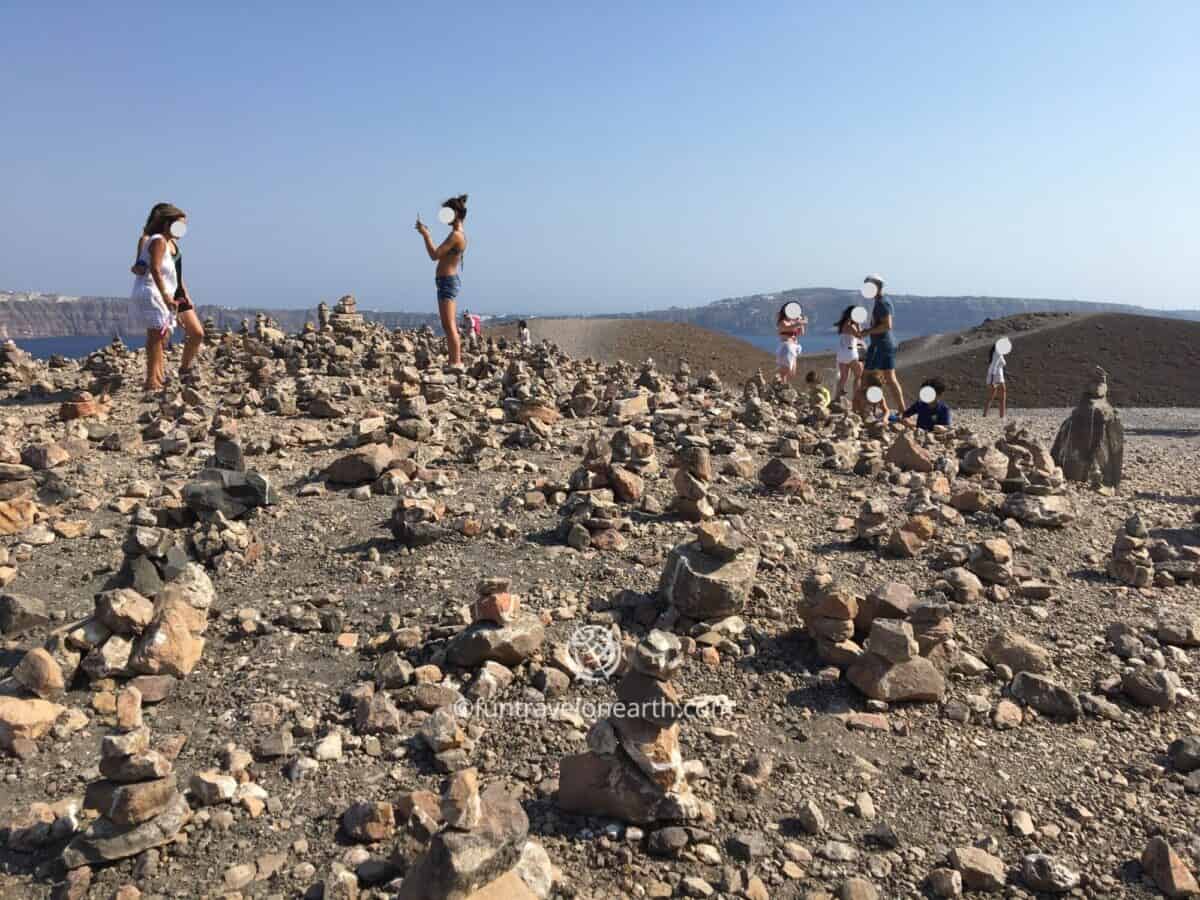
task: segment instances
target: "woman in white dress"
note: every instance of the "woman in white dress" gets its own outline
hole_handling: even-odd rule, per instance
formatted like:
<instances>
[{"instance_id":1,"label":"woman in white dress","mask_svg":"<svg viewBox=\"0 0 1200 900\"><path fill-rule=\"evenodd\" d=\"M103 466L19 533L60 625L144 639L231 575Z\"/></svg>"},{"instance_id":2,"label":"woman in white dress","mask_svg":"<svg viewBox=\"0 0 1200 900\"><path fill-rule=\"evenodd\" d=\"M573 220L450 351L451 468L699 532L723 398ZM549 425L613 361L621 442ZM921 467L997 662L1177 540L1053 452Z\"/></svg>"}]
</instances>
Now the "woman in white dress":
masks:
<instances>
[{"instance_id":1,"label":"woman in white dress","mask_svg":"<svg viewBox=\"0 0 1200 900\"><path fill-rule=\"evenodd\" d=\"M999 415L1002 420L1006 417L1006 392L1005 369L1006 363L1005 354L1001 352L996 342L992 348L987 377L988 394L983 411L985 419L994 400L998 403Z\"/></svg>"},{"instance_id":2,"label":"woman in white dress","mask_svg":"<svg viewBox=\"0 0 1200 900\"><path fill-rule=\"evenodd\" d=\"M177 265L178 247L175 241L186 233L186 213L171 204L159 203L151 211L139 241L137 261L134 267L136 275L131 297L134 316L146 331L147 368L145 390L153 393L162 389L165 375L165 345L177 323L178 308L182 298L176 297L181 287Z\"/></svg>"}]
</instances>

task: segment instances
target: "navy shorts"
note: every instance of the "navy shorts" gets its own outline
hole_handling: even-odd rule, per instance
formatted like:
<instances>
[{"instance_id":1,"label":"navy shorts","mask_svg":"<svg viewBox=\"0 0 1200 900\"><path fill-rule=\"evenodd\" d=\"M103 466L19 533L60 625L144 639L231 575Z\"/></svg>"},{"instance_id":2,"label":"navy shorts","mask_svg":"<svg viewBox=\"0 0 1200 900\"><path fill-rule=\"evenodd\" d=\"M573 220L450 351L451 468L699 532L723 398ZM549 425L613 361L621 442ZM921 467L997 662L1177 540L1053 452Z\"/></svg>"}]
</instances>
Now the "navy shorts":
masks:
<instances>
[{"instance_id":1,"label":"navy shorts","mask_svg":"<svg viewBox=\"0 0 1200 900\"><path fill-rule=\"evenodd\" d=\"M894 343L876 341L871 343L867 350L864 366L865 370L894 370L896 366L896 347Z\"/></svg>"},{"instance_id":2,"label":"navy shorts","mask_svg":"<svg viewBox=\"0 0 1200 900\"><path fill-rule=\"evenodd\" d=\"M461 280L459 276L440 276L435 278L435 282L437 290L437 298L438 302L443 302L455 300L459 292L461 284Z\"/></svg>"}]
</instances>

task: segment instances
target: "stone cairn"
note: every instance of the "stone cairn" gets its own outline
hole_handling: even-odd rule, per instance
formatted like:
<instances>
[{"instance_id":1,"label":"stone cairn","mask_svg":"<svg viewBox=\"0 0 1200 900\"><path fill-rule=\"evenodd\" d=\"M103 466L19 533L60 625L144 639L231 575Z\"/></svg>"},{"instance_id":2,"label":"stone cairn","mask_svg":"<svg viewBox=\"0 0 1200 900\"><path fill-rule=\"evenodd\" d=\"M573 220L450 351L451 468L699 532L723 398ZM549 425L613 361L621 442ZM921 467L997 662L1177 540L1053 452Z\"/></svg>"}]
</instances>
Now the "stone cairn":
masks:
<instances>
[{"instance_id":1,"label":"stone cairn","mask_svg":"<svg viewBox=\"0 0 1200 900\"><path fill-rule=\"evenodd\" d=\"M329 326L337 334L357 335L365 332L365 321L362 315L357 312L355 298L351 295L345 295L336 302L333 313L329 317Z\"/></svg>"},{"instance_id":2,"label":"stone cairn","mask_svg":"<svg viewBox=\"0 0 1200 900\"><path fill-rule=\"evenodd\" d=\"M714 516L716 511L709 492L714 473L710 451L706 438L693 435L683 435L676 450L674 462L676 466L673 480L676 496L672 503L672 508L683 520L691 522L701 522Z\"/></svg>"},{"instance_id":3,"label":"stone cairn","mask_svg":"<svg viewBox=\"0 0 1200 900\"><path fill-rule=\"evenodd\" d=\"M917 603L911 589L900 583L885 583L862 599L823 570L810 573L803 583L800 615L809 634L814 638L820 658L833 665L847 667L846 678L868 698L889 702L941 700L945 690L944 672L951 668L958 654L953 640L954 630L947 605L935 602ZM867 636L861 645L856 640L856 634Z\"/></svg>"},{"instance_id":4,"label":"stone cairn","mask_svg":"<svg viewBox=\"0 0 1200 900\"><path fill-rule=\"evenodd\" d=\"M1060 428L1051 451L1052 458L1061 468L1067 480L1114 488L1119 486L1122 475L1124 444L1124 431L1119 415L1107 399L1107 372L1096 366L1081 396L1080 402Z\"/></svg>"},{"instance_id":5,"label":"stone cairn","mask_svg":"<svg viewBox=\"0 0 1200 900\"><path fill-rule=\"evenodd\" d=\"M611 439L612 465L630 471L641 478L651 477L658 474L661 469L655 450L655 440L652 434L627 426L614 432ZM633 498L628 502L637 502Z\"/></svg>"},{"instance_id":6,"label":"stone cairn","mask_svg":"<svg viewBox=\"0 0 1200 900\"><path fill-rule=\"evenodd\" d=\"M37 376L37 368L31 354L19 348L13 340L7 339L0 346L0 385L7 386L13 385L28 386Z\"/></svg>"},{"instance_id":7,"label":"stone cairn","mask_svg":"<svg viewBox=\"0 0 1200 900\"><path fill-rule=\"evenodd\" d=\"M137 590L124 587L104 591L96 596L94 614L66 633L66 647L83 656L77 666L93 681L134 675L185 677L195 668L203 652L210 608L215 598L212 584L202 566L188 561L164 584L151 593L153 601ZM149 576L147 572L137 583L148 585ZM135 529L139 531L153 531L157 529Z\"/></svg>"},{"instance_id":8,"label":"stone cairn","mask_svg":"<svg viewBox=\"0 0 1200 900\"><path fill-rule=\"evenodd\" d=\"M490 661L509 667L520 665L540 651L544 642L544 628L539 617L532 612L523 612L517 595L510 593L510 579L499 577L484 578L478 585L477 597L472 610L472 624L452 638L446 649L446 659L451 665L466 669L475 669Z\"/></svg>"},{"instance_id":9,"label":"stone cairn","mask_svg":"<svg viewBox=\"0 0 1200 900\"><path fill-rule=\"evenodd\" d=\"M708 521L697 528L697 539L676 545L669 553L660 578L659 595L668 605L680 628L689 629L692 623L725 619L743 612L754 585L760 554L741 533L725 523Z\"/></svg>"},{"instance_id":10,"label":"stone cairn","mask_svg":"<svg viewBox=\"0 0 1200 900\"><path fill-rule=\"evenodd\" d=\"M1140 516L1135 514L1125 521L1118 530L1107 566L1108 575L1126 584L1139 588L1150 587L1155 582L1155 563L1147 547L1148 539L1148 532Z\"/></svg>"},{"instance_id":11,"label":"stone cairn","mask_svg":"<svg viewBox=\"0 0 1200 900\"><path fill-rule=\"evenodd\" d=\"M86 792L84 806L98 811L101 815L86 831L76 836L63 851L63 863L68 869L120 860L170 842L191 818L191 810L184 796L177 788L172 761L166 754L150 748L150 731L141 720L141 694L136 687L126 687L118 699L118 730L102 739L100 771L104 778L89 785Z\"/></svg>"},{"instance_id":12,"label":"stone cairn","mask_svg":"<svg viewBox=\"0 0 1200 900\"><path fill-rule=\"evenodd\" d=\"M70 399L61 404L59 414L64 421L86 418L99 418L108 415L111 402L107 396L96 397L90 391L80 390L72 393Z\"/></svg>"},{"instance_id":13,"label":"stone cairn","mask_svg":"<svg viewBox=\"0 0 1200 900\"><path fill-rule=\"evenodd\" d=\"M578 550L595 549L616 551L624 548L627 542L622 532L628 530L630 522L616 502L619 490L621 498L640 497L643 486L642 479L629 470L612 466L612 448L595 436L589 441L581 467L572 474L570 481L571 491L562 509L564 516L560 531L566 544Z\"/></svg>"},{"instance_id":14,"label":"stone cairn","mask_svg":"<svg viewBox=\"0 0 1200 900\"><path fill-rule=\"evenodd\" d=\"M699 819L711 814L711 809L694 794L687 778L692 768L683 762L679 742L681 696L670 679L682 664L682 647L676 635L655 629L639 642L633 651L630 670L617 685L617 698L623 708L636 714L599 719L587 733L588 751L566 757L561 762L557 803L565 811L613 818L634 824Z\"/></svg>"},{"instance_id":15,"label":"stone cairn","mask_svg":"<svg viewBox=\"0 0 1200 900\"><path fill-rule=\"evenodd\" d=\"M480 792L476 769L465 769L450 777L436 808L425 802L426 809L415 807L410 819L424 824L415 831L433 830L426 849L412 862L396 896L401 900L544 900L551 892L554 871L548 856L539 843L528 838L529 820L518 800L497 784Z\"/></svg>"}]
</instances>

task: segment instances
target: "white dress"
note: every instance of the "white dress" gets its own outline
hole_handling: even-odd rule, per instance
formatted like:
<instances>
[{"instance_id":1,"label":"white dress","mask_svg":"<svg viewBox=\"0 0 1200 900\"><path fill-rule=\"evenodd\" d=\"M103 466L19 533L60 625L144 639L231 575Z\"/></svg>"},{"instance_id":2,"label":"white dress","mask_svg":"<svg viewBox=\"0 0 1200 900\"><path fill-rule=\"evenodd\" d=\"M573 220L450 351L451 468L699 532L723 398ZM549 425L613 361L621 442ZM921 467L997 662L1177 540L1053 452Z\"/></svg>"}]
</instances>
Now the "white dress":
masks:
<instances>
[{"instance_id":1,"label":"white dress","mask_svg":"<svg viewBox=\"0 0 1200 900\"><path fill-rule=\"evenodd\" d=\"M132 316L138 326L147 329L155 329L168 334L177 326L175 311L165 303L149 270L151 263L150 249L155 240L166 240L162 235L153 235L144 244L138 256L138 263L147 267L147 274L136 276L131 296ZM162 282L172 299L178 286L174 257L168 252L164 252L159 273Z\"/></svg>"},{"instance_id":2,"label":"white dress","mask_svg":"<svg viewBox=\"0 0 1200 900\"><path fill-rule=\"evenodd\" d=\"M852 334L843 332L839 335L840 341L836 357L837 364L850 364L859 360L859 339Z\"/></svg>"},{"instance_id":3,"label":"white dress","mask_svg":"<svg viewBox=\"0 0 1200 900\"><path fill-rule=\"evenodd\" d=\"M1005 358L1003 354L998 353L994 353L987 374L987 385L1001 385L1005 384Z\"/></svg>"}]
</instances>

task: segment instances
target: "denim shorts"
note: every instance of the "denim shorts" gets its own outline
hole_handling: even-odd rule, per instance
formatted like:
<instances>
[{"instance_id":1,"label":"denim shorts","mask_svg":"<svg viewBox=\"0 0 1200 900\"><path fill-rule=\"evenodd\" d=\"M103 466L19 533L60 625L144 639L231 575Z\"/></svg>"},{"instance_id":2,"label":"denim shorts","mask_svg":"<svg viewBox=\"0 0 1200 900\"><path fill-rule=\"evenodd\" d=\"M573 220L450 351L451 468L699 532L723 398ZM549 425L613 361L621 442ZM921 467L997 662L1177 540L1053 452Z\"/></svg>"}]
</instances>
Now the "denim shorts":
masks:
<instances>
[{"instance_id":1,"label":"denim shorts","mask_svg":"<svg viewBox=\"0 0 1200 900\"><path fill-rule=\"evenodd\" d=\"M440 276L435 278L435 282L437 290L437 300L440 302L455 300L459 292L461 284L461 280L459 276Z\"/></svg>"},{"instance_id":2,"label":"denim shorts","mask_svg":"<svg viewBox=\"0 0 1200 900\"><path fill-rule=\"evenodd\" d=\"M864 368L869 371L874 370L894 370L896 366L896 354L897 348L894 342L873 341L867 349Z\"/></svg>"}]
</instances>

